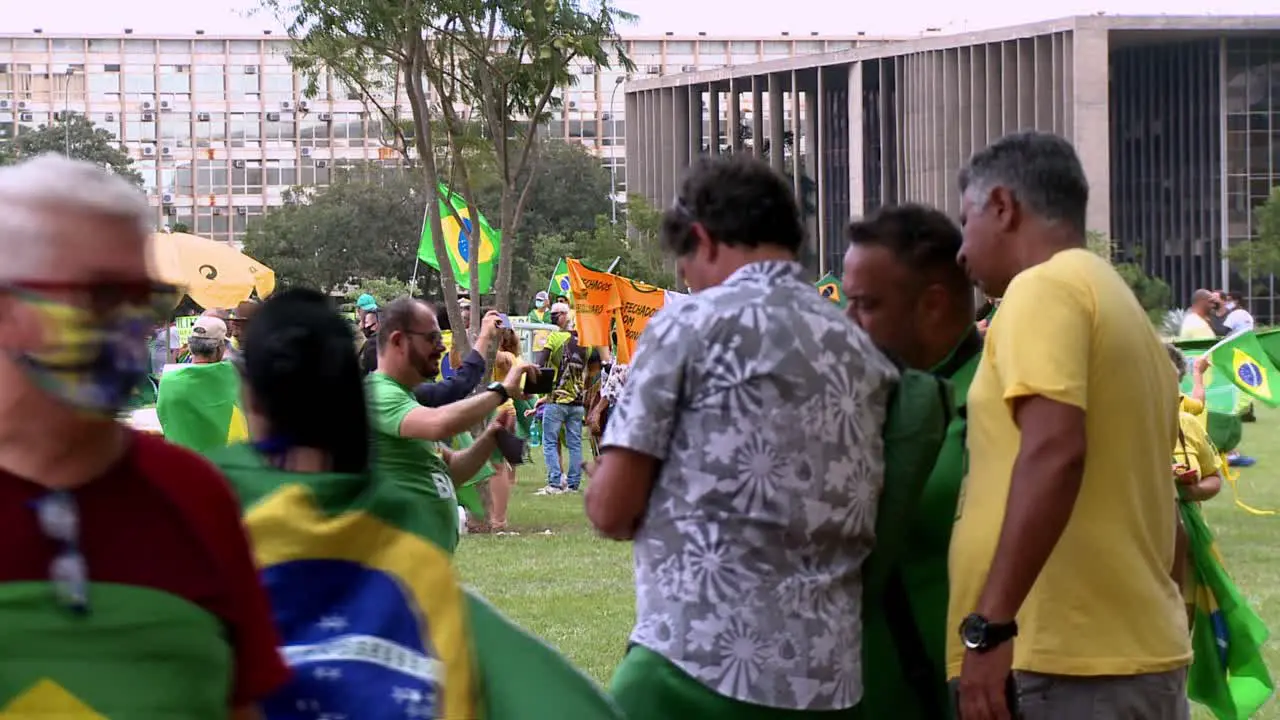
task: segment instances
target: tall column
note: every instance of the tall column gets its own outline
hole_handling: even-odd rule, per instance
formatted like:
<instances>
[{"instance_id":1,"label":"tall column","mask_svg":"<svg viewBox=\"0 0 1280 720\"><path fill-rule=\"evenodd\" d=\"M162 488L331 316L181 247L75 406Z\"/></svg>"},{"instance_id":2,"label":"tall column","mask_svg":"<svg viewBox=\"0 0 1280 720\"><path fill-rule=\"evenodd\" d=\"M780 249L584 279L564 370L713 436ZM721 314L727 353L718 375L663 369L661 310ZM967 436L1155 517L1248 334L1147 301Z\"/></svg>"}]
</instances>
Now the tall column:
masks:
<instances>
[{"instance_id":1,"label":"tall column","mask_svg":"<svg viewBox=\"0 0 1280 720\"><path fill-rule=\"evenodd\" d=\"M852 62L848 67L848 150L849 156L848 163L850 198L850 212L853 217L860 217L866 214L865 199L866 193L864 171L864 117L863 68L861 62ZM882 122L889 115L881 114ZM892 162L889 158L881 162Z\"/></svg>"},{"instance_id":2,"label":"tall column","mask_svg":"<svg viewBox=\"0 0 1280 720\"><path fill-rule=\"evenodd\" d=\"M763 145L765 141L764 116L765 109L764 100L764 85L766 81L766 76L755 75L751 80L752 102L752 134L753 150L756 157L763 157Z\"/></svg>"},{"instance_id":3,"label":"tall column","mask_svg":"<svg viewBox=\"0 0 1280 720\"><path fill-rule=\"evenodd\" d=\"M692 85L687 88L687 121L689 128L688 151L686 167L702 154L702 147L704 143L702 85Z\"/></svg>"},{"instance_id":4,"label":"tall column","mask_svg":"<svg viewBox=\"0 0 1280 720\"><path fill-rule=\"evenodd\" d=\"M668 173L669 189L668 195L673 197L678 186L679 179L690 164L690 156L689 152L691 132L690 123L690 100L688 87L675 87L670 90L673 101L671 119L674 129L673 143L670 156L671 167Z\"/></svg>"},{"instance_id":5,"label":"tall column","mask_svg":"<svg viewBox=\"0 0 1280 720\"><path fill-rule=\"evenodd\" d=\"M720 92L716 85L713 83L708 86L708 134L707 143L710 156L718 156L720 152L720 135L722 130L720 119Z\"/></svg>"},{"instance_id":6,"label":"tall column","mask_svg":"<svg viewBox=\"0 0 1280 720\"><path fill-rule=\"evenodd\" d=\"M803 175L801 152L802 140L800 75L795 69L790 72L790 99L791 111L790 130L793 142L791 166L790 170L793 182L793 187L797 200L801 200L801 179Z\"/></svg>"},{"instance_id":7,"label":"tall column","mask_svg":"<svg viewBox=\"0 0 1280 720\"><path fill-rule=\"evenodd\" d=\"M1110 184L1108 31L1103 27L1096 28L1077 25L1074 35L1072 64L1074 125L1072 139L1084 169L1089 184L1094 190L1090 195L1086 218L1087 229L1110 234Z\"/></svg>"},{"instance_id":8,"label":"tall column","mask_svg":"<svg viewBox=\"0 0 1280 720\"><path fill-rule=\"evenodd\" d=\"M784 157L784 119L785 109L783 92L784 74L780 73L771 73L768 78L769 126L770 164L775 170L782 172L785 166Z\"/></svg>"},{"instance_id":9,"label":"tall column","mask_svg":"<svg viewBox=\"0 0 1280 720\"><path fill-rule=\"evenodd\" d=\"M657 91L659 96L658 123L661 130L661 141L658 162L659 173L658 180L658 207L664 207L670 203L674 195L674 173L675 131L673 117L674 97L671 88L663 88Z\"/></svg>"},{"instance_id":10,"label":"tall column","mask_svg":"<svg viewBox=\"0 0 1280 720\"><path fill-rule=\"evenodd\" d=\"M740 133L741 121L741 82L731 77L729 83L729 107L726 134L727 143L731 152L737 152L741 150L741 137Z\"/></svg>"},{"instance_id":11,"label":"tall column","mask_svg":"<svg viewBox=\"0 0 1280 720\"><path fill-rule=\"evenodd\" d=\"M813 69L814 83L807 86L804 95L804 153L803 174L812 180L816 195L811 199L815 206L815 213L810 222L810 234L817 250L818 258L818 273L820 277L826 273L826 234L827 218L824 212L823 193L823 178L819 170L822 160L823 138L820 120L821 106L819 100L823 92L823 67Z\"/></svg>"},{"instance_id":12,"label":"tall column","mask_svg":"<svg viewBox=\"0 0 1280 720\"><path fill-rule=\"evenodd\" d=\"M643 160L643 155L638 137L636 122L640 115L638 97L639 93L625 93L624 97L625 175L620 179L624 180L628 191L643 195L646 189L636 182L641 171ZM615 174L617 170L615 162Z\"/></svg>"}]
</instances>

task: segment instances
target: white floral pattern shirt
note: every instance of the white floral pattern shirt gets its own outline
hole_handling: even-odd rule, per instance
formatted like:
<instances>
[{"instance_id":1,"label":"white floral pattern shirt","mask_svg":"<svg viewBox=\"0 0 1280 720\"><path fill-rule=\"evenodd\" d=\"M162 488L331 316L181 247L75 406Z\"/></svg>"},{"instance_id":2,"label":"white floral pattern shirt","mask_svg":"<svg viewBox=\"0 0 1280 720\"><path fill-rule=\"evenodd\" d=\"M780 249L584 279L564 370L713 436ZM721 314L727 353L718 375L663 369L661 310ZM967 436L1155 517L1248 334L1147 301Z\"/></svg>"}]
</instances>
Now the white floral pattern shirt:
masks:
<instances>
[{"instance_id":1,"label":"white floral pattern shirt","mask_svg":"<svg viewBox=\"0 0 1280 720\"><path fill-rule=\"evenodd\" d=\"M860 330L806 281L798 263L766 262L744 266L721 285L657 312L643 334L602 445L628 448L663 461L634 548L638 618L631 640L660 654L720 695L769 707L804 710L834 710L852 707L861 699L861 566L872 548L877 504L883 482L882 426L897 371Z\"/></svg>"}]
</instances>

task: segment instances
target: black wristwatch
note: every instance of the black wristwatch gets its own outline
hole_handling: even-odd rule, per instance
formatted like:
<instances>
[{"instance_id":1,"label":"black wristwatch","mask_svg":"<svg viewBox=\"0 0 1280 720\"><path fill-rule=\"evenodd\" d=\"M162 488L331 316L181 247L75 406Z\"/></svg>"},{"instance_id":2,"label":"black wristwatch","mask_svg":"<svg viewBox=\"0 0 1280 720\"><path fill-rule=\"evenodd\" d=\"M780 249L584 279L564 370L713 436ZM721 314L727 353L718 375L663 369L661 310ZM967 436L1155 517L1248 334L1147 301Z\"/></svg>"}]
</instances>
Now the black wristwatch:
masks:
<instances>
[{"instance_id":1,"label":"black wristwatch","mask_svg":"<svg viewBox=\"0 0 1280 720\"><path fill-rule=\"evenodd\" d=\"M511 399L507 388L500 382L495 381L487 385L485 389L486 391L498 394L504 403Z\"/></svg>"},{"instance_id":2,"label":"black wristwatch","mask_svg":"<svg viewBox=\"0 0 1280 720\"><path fill-rule=\"evenodd\" d=\"M966 649L979 653L986 653L1017 636L1017 621L1010 621L1006 623L993 623L977 613L966 616L959 627L959 633L963 644Z\"/></svg>"}]
</instances>

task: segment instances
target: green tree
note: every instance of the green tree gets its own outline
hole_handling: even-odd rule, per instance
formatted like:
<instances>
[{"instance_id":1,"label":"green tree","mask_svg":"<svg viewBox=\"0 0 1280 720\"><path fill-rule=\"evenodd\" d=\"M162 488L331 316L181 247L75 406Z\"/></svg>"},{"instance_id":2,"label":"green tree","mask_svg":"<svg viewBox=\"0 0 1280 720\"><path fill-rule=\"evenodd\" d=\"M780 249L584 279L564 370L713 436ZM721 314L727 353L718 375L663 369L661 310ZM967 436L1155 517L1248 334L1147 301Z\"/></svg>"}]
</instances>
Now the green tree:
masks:
<instances>
[{"instance_id":1,"label":"green tree","mask_svg":"<svg viewBox=\"0 0 1280 720\"><path fill-rule=\"evenodd\" d=\"M1252 279L1257 278L1262 279L1272 275L1280 275L1280 185L1272 188L1268 199L1253 210L1254 226L1256 230L1254 236L1248 240L1234 244L1227 252L1227 257L1246 278Z\"/></svg>"},{"instance_id":2,"label":"green tree","mask_svg":"<svg viewBox=\"0 0 1280 720\"><path fill-rule=\"evenodd\" d=\"M84 114L61 112L51 124L42 124L33 130L28 129L9 139L0 139L0 165L8 164L47 153L66 154L75 159L90 161L108 168L117 174L138 185L142 184L142 176L132 168L133 160L122 150L117 138L106 130L95 126Z\"/></svg>"},{"instance_id":3,"label":"green tree","mask_svg":"<svg viewBox=\"0 0 1280 720\"><path fill-rule=\"evenodd\" d=\"M1161 279L1148 274L1139 262L1114 263L1119 244L1105 233L1091 230L1086 232L1086 245L1087 249L1113 264L1117 272L1130 288L1153 323L1158 326L1163 323L1164 318L1172 303L1172 293L1170 287Z\"/></svg>"},{"instance_id":4,"label":"green tree","mask_svg":"<svg viewBox=\"0 0 1280 720\"><path fill-rule=\"evenodd\" d=\"M355 287L348 290L344 297L345 301L344 305L350 305L354 310L354 305L359 296L366 293L372 295L380 307L397 298L409 294L417 294L415 289L408 283L397 278L374 277L360 279Z\"/></svg>"},{"instance_id":5,"label":"green tree","mask_svg":"<svg viewBox=\"0 0 1280 720\"><path fill-rule=\"evenodd\" d=\"M347 290L347 286L364 278L385 278L405 284L412 278L424 203L418 172L369 164L336 172L331 185L318 189L296 188L286 192L284 204L250 225L244 240L246 252L275 270L281 286L306 285L326 292Z\"/></svg>"},{"instance_id":6,"label":"green tree","mask_svg":"<svg viewBox=\"0 0 1280 720\"><path fill-rule=\"evenodd\" d=\"M604 0L585 10L572 0L527 4L510 0L437 0L405 3L398 0L263 0L266 7L284 17L297 47L292 62L310 75L309 92L314 92L326 71L359 93L380 115L407 153L411 143L424 172L421 180L424 197L437 194L436 181L443 180L504 231L504 244L511 249L519 244L519 225L533 174L522 187L518 182L525 168L536 161L536 129L554 103L555 91L574 80L569 66L580 57L602 67L621 57L614 22L623 15ZM460 146L474 137L474 124L458 110L468 106L490 140L493 163L503 188L499 212L475 204L467 153ZM496 306L507 306L515 252L504 252L498 257ZM442 263L441 279L448 316L455 326L461 326L454 275L448 263ZM437 257L447 257L438 203L427 202L427 212ZM446 173L437 159L434 120L443 119L451 150ZM396 90L410 106L409 119L378 101ZM479 301L477 283L471 282L473 302ZM470 274L475 279L477 253L473 253ZM413 133L402 132L407 119ZM456 338L465 349L467 338Z\"/></svg>"}]
</instances>

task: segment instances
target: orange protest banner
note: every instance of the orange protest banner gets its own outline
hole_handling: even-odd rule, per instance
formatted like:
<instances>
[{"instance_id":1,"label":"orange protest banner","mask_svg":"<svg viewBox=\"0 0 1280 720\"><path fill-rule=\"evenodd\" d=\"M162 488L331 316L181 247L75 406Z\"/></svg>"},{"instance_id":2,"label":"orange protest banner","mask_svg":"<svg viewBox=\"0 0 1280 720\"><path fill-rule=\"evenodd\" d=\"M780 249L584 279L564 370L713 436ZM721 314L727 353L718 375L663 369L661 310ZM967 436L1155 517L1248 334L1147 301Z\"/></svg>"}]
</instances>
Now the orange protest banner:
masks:
<instances>
[{"instance_id":1,"label":"orange protest banner","mask_svg":"<svg viewBox=\"0 0 1280 720\"><path fill-rule=\"evenodd\" d=\"M618 277L615 282L620 302L618 317L622 330L618 337L617 357L619 362L630 363L638 340L651 317L664 306L666 299L666 291L645 283Z\"/></svg>"},{"instance_id":2,"label":"orange protest banner","mask_svg":"<svg viewBox=\"0 0 1280 720\"><path fill-rule=\"evenodd\" d=\"M575 259L566 259L575 314L575 320L579 343L585 346L608 347L610 343L610 331L620 304L614 274L588 269Z\"/></svg>"}]
</instances>

